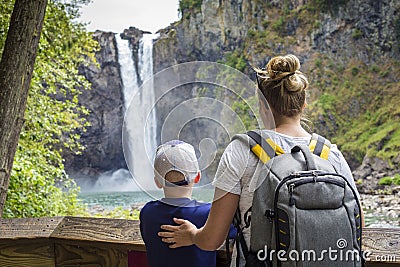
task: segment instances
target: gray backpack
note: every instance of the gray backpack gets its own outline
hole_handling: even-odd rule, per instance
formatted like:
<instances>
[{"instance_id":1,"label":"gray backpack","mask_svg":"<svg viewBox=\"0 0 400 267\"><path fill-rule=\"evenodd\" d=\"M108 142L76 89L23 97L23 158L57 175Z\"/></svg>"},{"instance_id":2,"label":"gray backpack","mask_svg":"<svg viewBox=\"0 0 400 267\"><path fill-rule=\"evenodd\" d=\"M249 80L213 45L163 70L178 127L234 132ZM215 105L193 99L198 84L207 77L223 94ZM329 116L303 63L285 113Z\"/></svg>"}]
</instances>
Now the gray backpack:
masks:
<instances>
[{"instance_id":1,"label":"gray backpack","mask_svg":"<svg viewBox=\"0 0 400 267\"><path fill-rule=\"evenodd\" d=\"M361 220L360 211L361 207L355 190L351 187L347 179L337 172L331 163L327 160L330 149L330 141L314 133L309 146L302 145L296 146L287 154L270 138L262 138L257 132L251 131L244 135L239 135L235 138L245 139L250 145L251 151L264 163L265 171L254 194L252 206L244 215L246 226L251 228L250 250L246 246L240 226L240 215L237 211L234 222L237 229L236 245L238 249L238 255L237 266L341 266L363 266L363 256L361 252Z\"/></svg>"}]
</instances>

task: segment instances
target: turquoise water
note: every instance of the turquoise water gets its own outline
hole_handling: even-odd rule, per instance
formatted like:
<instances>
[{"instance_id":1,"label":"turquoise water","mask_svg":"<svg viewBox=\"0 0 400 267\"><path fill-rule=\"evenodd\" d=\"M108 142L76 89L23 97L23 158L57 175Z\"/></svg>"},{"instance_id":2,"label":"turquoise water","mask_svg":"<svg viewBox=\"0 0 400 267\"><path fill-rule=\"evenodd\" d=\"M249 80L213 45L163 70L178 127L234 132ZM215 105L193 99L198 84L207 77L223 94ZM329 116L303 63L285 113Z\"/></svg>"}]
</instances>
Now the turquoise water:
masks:
<instances>
[{"instance_id":1,"label":"turquoise water","mask_svg":"<svg viewBox=\"0 0 400 267\"><path fill-rule=\"evenodd\" d=\"M120 206L124 208L129 208L133 206L138 207L143 206L147 202L157 199L163 198L163 193L160 189L156 191L151 191L145 192L141 191L127 192L96 192L80 193L79 199L90 208L94 206L101 206L106 209L113 209ZM193 198L200 201L205 202L211 202L213 197L214 189L203 189L193 189Z\"/></svg>"},{"instance_id":2,"label":"turquoise water","mask_svg":"<svg viewBox=\"0 0 400 267\"><path fill-rule=\"evenodd\" d=\"M400 216L396 217L391 217L384 214L375 214L373 210L369 210L367 209L365 210L364 211L364 218L365 226L370 227L386 227L390 228L394 227L396 228L400 228Z\"/></svg>"},{"instance_id":3,"label":"turquoise water","mask_svg":"<svg viewBox=\"0 0 400 267\"><path fill-rule=\"evenodd\" d=\"M129 210L133 206L140 209L146 202L162 198L164 193L160 190L152 191L145 192L141 191L129 192L99 192L81 193L78 198L90 209L91 207L100 206L107 210L112 210L119 206ZM379 215L373 214L371 210L364 210L365 218L365 226L382 227L400 227L400 218L390 218L384 215ZM193 191L193 198L200 201L207 202L211 202L213 198L214 189L196 188Z\"/></svg>"}]
</instances>

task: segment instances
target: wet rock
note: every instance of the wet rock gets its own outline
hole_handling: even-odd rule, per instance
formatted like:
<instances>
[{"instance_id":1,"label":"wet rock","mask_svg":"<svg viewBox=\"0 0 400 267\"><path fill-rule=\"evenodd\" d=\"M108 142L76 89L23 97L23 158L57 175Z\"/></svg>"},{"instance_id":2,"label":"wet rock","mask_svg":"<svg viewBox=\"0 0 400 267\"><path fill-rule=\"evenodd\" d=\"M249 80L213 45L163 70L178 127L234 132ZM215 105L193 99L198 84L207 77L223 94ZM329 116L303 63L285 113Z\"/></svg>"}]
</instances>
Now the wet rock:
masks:
<instances>
[{"instance_id":1,"label":"wet rock","mask_svg":"<svg viewBox=\"0 0 400 267\"><path fill-rule=\"evenodd\" d=\"M94 64L87 66L80 66L79 72L87 78L92 85L90 90L83 90L83 92L79 97L80 103L86 107L90 112L87 118L91 125L88 127L86 132L80 132L81 137L80 140L82 145L86 148L81 155L76 155L70 152L64 151L65 167L68 174L77 180L94 179L100 173L110 170L114 170L122 168L126 168L122 147L122 129L124 110L122 83L119 72L119 67L115 39L115 34L111 32L106 32L96 31L93 36L100 43L100 49L96 54L98 65Z\"/></svg>"}]
</instances>

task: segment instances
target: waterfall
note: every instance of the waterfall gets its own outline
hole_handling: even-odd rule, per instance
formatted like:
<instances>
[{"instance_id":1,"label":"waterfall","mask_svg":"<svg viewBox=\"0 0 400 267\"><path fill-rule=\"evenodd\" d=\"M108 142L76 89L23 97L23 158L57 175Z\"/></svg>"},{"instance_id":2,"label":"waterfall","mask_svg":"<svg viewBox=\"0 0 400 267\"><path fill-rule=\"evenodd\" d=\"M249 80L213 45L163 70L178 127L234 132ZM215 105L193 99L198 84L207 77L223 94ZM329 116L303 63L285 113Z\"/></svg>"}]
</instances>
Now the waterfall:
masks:
<instances>
[{"instance_id":1,"label":"waterfall","mask_svg":"<svg viewBox=\"0 0 400 267\"><path fill-rule=\"evenodd\" d=\"M152 111L148 115L146 126L146 132L149 137L145 143L145 149L150 152L154 152L157 146L157 127L156 112L152 109L155 102L154 88L153 81L153 40L158 37L158 34L144 34L139 44L139 65L140 75L141 81L147 83L145 87L142 87L142 89L146 88L149 93L145 94L142 92L141 98L142 106Z\"/></svg>"},{"instance_id":2,"label":"waterfall","mask_svg":"<svg viewBox=\"0 0 400 267\"><path fill-rule=\"evenodd\" d=\"M153 45L153 41L156 36L152 34L144 34L139 43L138 60L137 65L138 69L135 68L135 63L132 51L127 40L117 39L118 59L120 66L126 112L124 121L123 140L124 154L130 171L137 185L143 189L155 189L153 178L153 172L152 163L157 143L157 128L156 113L153 107L155 100L153 84L153 59L152 55Z\"/></svg>"},{"instance_id":3,"label":"waterfall","mask_svg":"<svg viewBox=\"0 0 400 267\"><path fill-rule=\"evenodd\" d=\"M130 102L133 96L138 89L137 71L136 70L134 61L132 55L132 50L130 47L128 40L123 40L117 33L116 39L118 54L118 61L120 65L120 72L123 86L123 90L125 110L127 109Z\"/></svg>"}]
</instances>

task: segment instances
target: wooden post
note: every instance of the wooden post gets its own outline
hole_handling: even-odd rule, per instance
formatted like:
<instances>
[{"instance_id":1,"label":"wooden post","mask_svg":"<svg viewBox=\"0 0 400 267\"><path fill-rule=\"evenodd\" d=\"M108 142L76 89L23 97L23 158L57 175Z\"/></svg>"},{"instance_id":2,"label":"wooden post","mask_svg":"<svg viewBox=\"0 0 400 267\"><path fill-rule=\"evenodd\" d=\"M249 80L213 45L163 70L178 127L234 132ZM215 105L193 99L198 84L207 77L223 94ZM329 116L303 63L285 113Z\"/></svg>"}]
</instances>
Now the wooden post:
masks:
<instances>
[{"instance_id":1,"label":"wooden post","mask_svg":"<svg viewBox=\"0 0 400 267\"><path fill-rule=\"evenodd\" d=\"M13 161L19 138L20 132L24 122L24 114L37 51L39 40L44 18L47 0L16 0L14 6L7 37L4 48L0 65L0 217L2 216L8 188Z\"/></svg>"}]
</instances>

